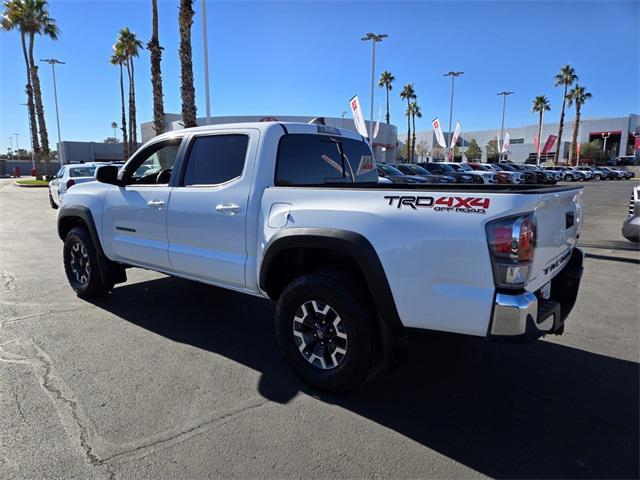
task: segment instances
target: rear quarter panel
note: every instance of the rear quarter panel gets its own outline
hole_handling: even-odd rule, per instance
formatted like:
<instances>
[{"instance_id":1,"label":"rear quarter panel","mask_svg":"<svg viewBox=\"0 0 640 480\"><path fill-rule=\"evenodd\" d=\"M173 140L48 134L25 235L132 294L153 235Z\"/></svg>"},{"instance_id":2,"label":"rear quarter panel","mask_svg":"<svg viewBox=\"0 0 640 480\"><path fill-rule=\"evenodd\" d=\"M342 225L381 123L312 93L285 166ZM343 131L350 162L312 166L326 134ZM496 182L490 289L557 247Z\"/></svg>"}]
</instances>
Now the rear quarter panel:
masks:
<instances>
[{"instance_id":1,"label":"rear quarter panel","mask_svg":"<svg viewBox=\"0 0 640 480\"><path fill-rule=\"evenodd\" d=\"M367 238L378 254L388 279L400 318L405 326L484 336L488 329L494 297L494 285L485 230L486 222L505 216L534 211L539 195L505 194L490 194L478 192L438 192L386 190L272 187L265 190L262 200L260 225L263 240L259 243L257 258L261 259L268 241L280 228L307 227L341 229L359 233ZM403 204L399 209L396 202L384 197L401 196L442 197L481 198L489 200L489 206L481 213L465 213L454 209L414 208ZM269 226L268 216L273 203L286 203L291 205L286 225L273 228Z\"/></svg>"}]
</instances>

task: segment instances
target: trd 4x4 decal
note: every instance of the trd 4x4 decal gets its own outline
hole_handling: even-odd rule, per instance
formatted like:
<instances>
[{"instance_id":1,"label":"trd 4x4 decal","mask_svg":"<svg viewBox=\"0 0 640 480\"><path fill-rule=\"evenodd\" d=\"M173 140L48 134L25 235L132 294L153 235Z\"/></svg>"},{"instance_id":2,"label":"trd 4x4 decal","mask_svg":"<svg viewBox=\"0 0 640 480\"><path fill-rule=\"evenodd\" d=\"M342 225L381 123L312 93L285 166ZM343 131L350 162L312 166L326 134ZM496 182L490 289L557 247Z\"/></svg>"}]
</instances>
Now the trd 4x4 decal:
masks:
<instances>
[{"instance_id":1,"label":"trd 4x4 decal","mask_svg":"<svg viewBox=\"0 0 640 480\"><path fill-rule=\"evenodd\" d=\"M384 198L388 201L388 205L395 206L399 209L404 207L408 207L416 210L420 208L433 208L434 211L470 213L479 213L484 214L490 205L490 199L482 197L470 197L448 196L433 197L431 196L385 196Z\"/></svg>"}]
</instances>

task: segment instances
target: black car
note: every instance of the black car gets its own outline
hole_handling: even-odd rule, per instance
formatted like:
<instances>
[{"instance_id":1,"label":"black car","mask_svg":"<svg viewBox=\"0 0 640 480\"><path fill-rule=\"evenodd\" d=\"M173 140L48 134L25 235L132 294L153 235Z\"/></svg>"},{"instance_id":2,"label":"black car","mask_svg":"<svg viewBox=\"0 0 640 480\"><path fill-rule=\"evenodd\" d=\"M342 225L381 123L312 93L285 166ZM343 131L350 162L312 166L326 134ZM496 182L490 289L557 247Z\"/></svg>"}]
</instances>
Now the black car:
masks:
<instances>
[{"instance_id":1,"label":"black car","mask_svg":"<svg viewBox=\"0 0 640 480\"><path fill-rule=\"evenodd\" d=\"M461 172L456 172L451 166L444 164L436 162L418 162L417 165L427 170L429 174L438 175L443 175L453 177L457 183L474 183L477 181L474 176L467 173Z\"/></svg>"},{"instance_id":2,"label":"black car","mask_svg":"<svg viewBox=\"0 0 640 480\"><path fill-rule=\"evenodd\" d=\"M395 183L405 184L430 183L425 179L416 175L406 175L401 171L394 167L386 164L377 164L377 172L380 177L386 178Z\"/></svg>"},{"instance_id":3,"label":"black car","mask_svg":"<svg viewBox=\"0 0 640 480\"><path fill-rule=\"evenodd\" d=\"M540 183L538 179L538 173L528 169L522 165L506 162L501 162L500 165L501 167L510 171L517 171L523 173L525 177L525 183L530 184L535 184Z\"/></svg>"},{"instance_id":4,"label":"black car","mask_svg":"<svg viewBox=\"0 0 640 480\"><path fill-rule=\"evenodd\" d=\"M417 175L425 179L430 183L456 183L456 179L450 176L446 175L433 175L427 170L420 166L416 164L397 164L395 167L399 170L406 175L410 175L412 176Z\"/></svg>"}]
</instances>

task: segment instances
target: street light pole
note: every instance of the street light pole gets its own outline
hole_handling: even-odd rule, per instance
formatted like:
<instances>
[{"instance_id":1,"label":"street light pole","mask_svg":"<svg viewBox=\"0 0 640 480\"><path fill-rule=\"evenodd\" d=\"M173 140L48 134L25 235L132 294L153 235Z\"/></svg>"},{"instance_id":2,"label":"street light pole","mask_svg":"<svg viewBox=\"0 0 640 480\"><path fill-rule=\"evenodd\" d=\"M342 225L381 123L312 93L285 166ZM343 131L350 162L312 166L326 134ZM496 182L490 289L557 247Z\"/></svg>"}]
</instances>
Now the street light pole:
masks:
<instances>
[{"instance_id":1,"label":"street light pole","mask_svg":"<svg viewBox=\"0 0 640 480\"><path fill-rule=\"evenodd\" d=\"M452 147L451 145L452 133L451 129L452 127L452 114L453 108L454 90L455 78L459 76L464 74L464 72L455 71L451 71L442 75L446 77L449 76L451 77L451 86L450 107L450 111L448 131L448 146L447 151L450 156Z\"/></svg>"},{"instance_id":2,"label":"street light pole","mask_svg":"<svg viewBox=\"0 0 640 480\"><path fill-rule=\"evenodd\" d=\"M35 169L35 165L34 150L33 138L31 128L28 128L30 137L31 149L32 169ZM23 103L20 105L22 105L28 108L29 107L28 103ZM27 109L27 113L29 117L29 112Z\"/></svg>"},{"instance_id":3,"label":"street light pole","mask_svg":"<svg viewBox=\"0 0 640 480\"><path fill-rule=\"evenodd\" d=\"M210 102L209 79L208 52L207 30L206 7L206 0L201 0L202 26L202 34L203 52L204 74L205 86L206 120L206 124L209 125L211 119Z\"/></svg>"},{"instance_id":4,"label":"street light pole","mask_svg":"<svg viewBox=\"0 0 640 480\"><path fill-rule=\"evenodd\" d=\"M371 83L371 91L370 114L369 138L371 145L373 142L373 137L372 139L373 129L374 96L375 70L375 61L376 43L381 41L389 36L386 34L375 34L370 32L360 39L363 41L372 41L372 60Z\"/></svg>"},{"instance_id":5,"label":"street light pole","mask_svg":"<svg viewBox=\"0 0 640 480\"><path fill-rule=\"evenodd\" d=\"M18 138L19 134L20 133L14 133L13 135L15 136L16 142L16 149L18 160L20 159L19 146Z\"/></svg>"},{"instance_id":6,"label":"street light pole","mask_svg":"<svg viewBox=\"0 0 640 480\"><path fill-rule=\"evenodd\" d=\"M499 161L502 161L502 154L504 138L504 123L506 107L506 97L514 93L515 92L509 91L503 91L496 94L503 96L503 106L502 113L501 130L500 137L498 144L499 150Z\"/></svg>"},{"instance_id":7,"label":"street light pole","mask_svg":"<svg viewBox=\"0 0 640 480\"><path fill-rule=\"evenodd\" d=\"M56 114L57 126L58 143L61 143L60 123L59 116L57 93L56 77L55 72L55 64L65 64L65 62L62 62L54 58L49 59L41 59L42 62L49 63L52 67L54 90L54 94ZM58 150L59 146L55 149Z\"/></svg>"}]
</instances>

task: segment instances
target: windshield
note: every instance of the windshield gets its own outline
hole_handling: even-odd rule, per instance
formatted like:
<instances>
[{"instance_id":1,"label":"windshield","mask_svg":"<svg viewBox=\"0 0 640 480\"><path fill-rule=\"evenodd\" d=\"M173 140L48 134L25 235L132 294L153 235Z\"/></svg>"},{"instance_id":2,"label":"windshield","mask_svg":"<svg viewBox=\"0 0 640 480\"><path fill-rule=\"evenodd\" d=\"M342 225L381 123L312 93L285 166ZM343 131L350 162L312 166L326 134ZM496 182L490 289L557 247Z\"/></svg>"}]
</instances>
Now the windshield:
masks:
<instances>
[{"instance_id":1,"label":"windshield","mask_svg":"<svg viewBox=\"0 0 640 480\"><path fill-rule=\"evenodd\" d=\"M411 165L409 168L415 173L419 175L428 175L431 173L422 167L417 165Z\"/></svg>"},{"instance_id":2,"label":"windshield","mask_svg":"<svg viewBox=\"0 0 640 480\"><path fill-rule=\"evenodd\" d=\"M96 167L92 166L87 166L83 167L76 167L70 168L70 177L93 177L95 173Z\"/></svg>"},{"instance_id":3,"label":"windshield","mask_svg":"<svg viewBox=\"0 0 640 480\"><path fill-rule=\"evenodd\" d=\"M456 166L458 166L460 170L465 171L473 171L473 167L472 169L469 165L461 164L460 164Z\"/></svg>"},{"instance_id":4,"label":"windshield","mask_svg":"<svg viewBox=\"0 0 640 480\"><path fill-rule=\"evenodd\" d=\"M383 164L378 164L378 167L384 172L388 175L404 175L401 171L396 168L389 165Z\"/></svg>"}]
</instances>

